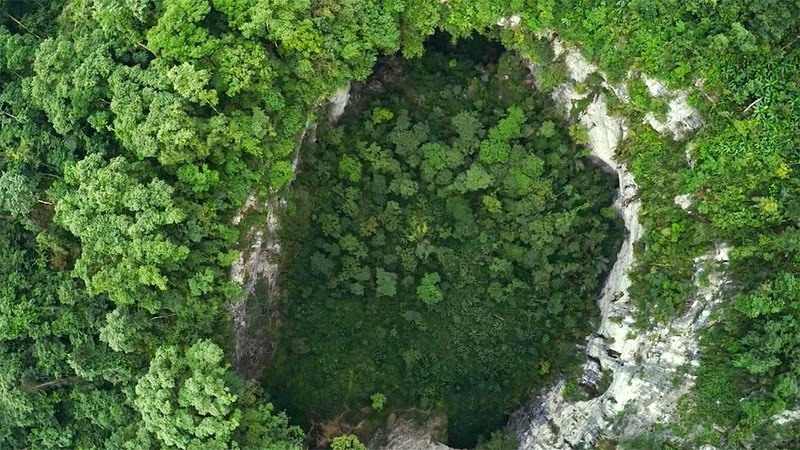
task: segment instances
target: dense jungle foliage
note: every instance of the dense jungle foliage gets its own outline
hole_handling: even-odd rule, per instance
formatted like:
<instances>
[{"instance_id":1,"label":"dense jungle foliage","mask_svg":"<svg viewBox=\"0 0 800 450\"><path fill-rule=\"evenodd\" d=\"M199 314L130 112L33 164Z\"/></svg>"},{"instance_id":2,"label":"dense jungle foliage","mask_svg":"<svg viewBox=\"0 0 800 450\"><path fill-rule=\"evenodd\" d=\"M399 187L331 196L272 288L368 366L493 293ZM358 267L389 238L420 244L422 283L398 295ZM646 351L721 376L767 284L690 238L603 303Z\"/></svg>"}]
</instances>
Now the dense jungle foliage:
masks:
<instances>
[{"instance_id":1,"label":"dense jungle foliage","mask_svg":"<svg viewBox=\"0 0 800 450\"><path fill-rule=\"evenodd\" d=\"M503 50L475 38L456 47L432 44L424 57L404 63L396 59L383 61L339 126L320 125L315 143L303 147L301 172L288 199L294 213L284 221L290 264L285 280L288 312L267 385L295 419L330 420L349 410L354 424L361 420L355 412L370 404L371 394L382 393L394 409L443 407L448 413L450 444L459 448L474 446L477 437L503 425L509 413L519 408L532 388L540 388L576 358L575 345L594 328L602 276L609 268L623 234L611 206L616 180L588 161L571 141L556 106L548 96L534 95L529 72L520 58L506 53L485 65L480 62Z\"/></svg>"},{"instance_id":2,"label":"dense jungle foliage","mask_svg":"<svg viewBox=\"0 0 800 450\"><path fill-rule=\"evenodd\" d=\"M266 394L244 384L227 366L231 345L224 305L242 294L228 279L242 232L230 222L250 191L271 196L292 179L291 160L302 134L326 96L349 80L364 80L380 54L420 57L426 38L439 28L457 37L480 31L537 62L543 91L550 89L564 78L563 60L554 60L536 33L552 31L576 45L615 82L628 80L632 103L615 105L631 126L624 153L642 189L644 237L640 245L633 293L643 327L679 314L692 292L692 259L722 242L733 245L727 299L706 338L695 391L687 398L680 424L667 424L630 446L698 448L704 442L723 448L791 448L799 446L797 424L775 425L772 415L798 405L798 241L800 132L800 3L776 0L447 0L0 0L0 333L0 448L297 448L302 434L268 406ZM658 135L640 120L645 112L666 108L664 99L652 99L636 75L642 71L667 81L671 88L685 88L707 121L688 146ZM696 203L688 214L672 203L675 194L693 193ZM502 30L493 24L514 13L522 19L518 27Z\"/></svg>"}]
</instances>

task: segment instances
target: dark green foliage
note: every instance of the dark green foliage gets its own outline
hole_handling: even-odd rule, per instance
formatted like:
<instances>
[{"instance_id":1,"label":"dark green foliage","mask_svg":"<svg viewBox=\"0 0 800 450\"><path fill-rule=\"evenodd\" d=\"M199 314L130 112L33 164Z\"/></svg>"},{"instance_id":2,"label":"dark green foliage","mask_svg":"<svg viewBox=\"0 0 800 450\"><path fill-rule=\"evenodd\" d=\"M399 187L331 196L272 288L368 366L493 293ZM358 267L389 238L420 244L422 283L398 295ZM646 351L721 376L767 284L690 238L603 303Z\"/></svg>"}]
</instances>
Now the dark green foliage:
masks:
<instances>
[{"instance_id":1,"label":"dark green foliage","mask_svg":"<svg viewBox=\"0 0 800 450\"><path fill-rule=\"evenodd\" d=\"M581 160L562 128L543 137L538 131L543 121L555 128L559 113L520 81L526 76L518 58L506 54L486 67L462 57L453 65L449 54L428 52L421 60L404 62L401 69L388 69L401 62L386 61L387 70L403 70L404 80L384 83L381 94L362 93L371 108L345 117L340 127L320 126L316 144L306 147L304 169L295 186L299 213L290 219L288 242L297 253L288 272L288 317L274 372L269 377L269 387L297 417L334 418L345 405L353 411L368 404L371 393L384 391L396 406L446 407L452 441L461 446L502 422L504 414L520 404L530 388L541 386L549 377L531 378L546 361L557 372L570 360L575 340L588 331L601 278L617 243L615 222L599 214L610 204L614 180Z\"/></svg>"},{"instance_id":2,"label":"dark green foliage","mask_svg":"<svg viewBox=\"0 0 800 450\"><path fill-rule=\"evenodd\" d=\"M4 238L0 244L0 277L3 281L0 287L0 353L0 410L0 448L25 448L35 444L47 448L69 448L98 445L135 418L133 411L125 404L124 395L114 386L131 375L126 367L132 361L120 354L115 354L99 340L98 333L110 304L102 299L91 301L66 271L50 270L44 256L37 253L30 233L0 219L0 232Z\"/></svg>"},{"instance_id":3,"label":"dark green foliage","mask_svg":"<svg viewBox=\"0 0 800 450\"><path fill-rule=\"evenodd\" d=\"M638 249L632 292L642 325L682 312L692 293L692 259L720 241L735 247L728 273L734 298L705 340L697 390L684 432L719 447L796 448L798 427L775 427L766 417L783 407L797 406L793 279L798 275L800 7L795 0L0 0L0 448L144 448L157 442L136 441L142 415L133 407L133 387L148 371L159 347L174 348L178 360L199 340L227 341L223 304L240 294L227 280L239 234L230 219L250 193L271 194L292 181L292 155L308 122L329 93L349 80L366 78L380 53L423 54L423 43L439 27L465 37L476 29L530 55L538 65L540 88L548 92L567 76L563 62L533 32L553 30L566 41L579 42L588 57L615 80L622 80L633 69L689 89L699 77L704 83L689 93L708 123L695 138L689 170L684 151L640 124L644 112L665 113L666 99L651 99L636 78L629 83L632 102L615 106L631 119L625 154L641 188L645 234ZM577 161L524 158L518 147L562 156L560 116L529 105L520 113L511 107L527 93L526 79L513 69L509 82L485 87L480 79L441 85L404 119L397 104L371 105L351 128L367 125L345 154L317 155L328 187L341 189L336 211L314 218L314 233L325 232L336 245L315 249L300 258L318 276L338 283L332 297L322 290L317 300L351 319L366 314L358 305L402 304L406 300L415 307L384 313L396 319L398 337L391 326L355 320L348 324L360 330L373 327L379 342L459 327L476 331L462 339L499 343L517 338L491 336L505 327L489 313L458 324L431 323L431 315L459 306L451 280L468 262L482 296L462 297L482 307L501 298L520 298L530 286L566 293L545 273L562 273L556 263L529 275L520 261L542 260L570 252L554 221L537 219L553 201L573 210L576 192L559 191L570 183L553 176L578 172ZM279 437L285 428L277 415L261 414L256 399L240 404L248 434ZM417 367L437 367L420 347L410 349L379 370L398 374L409 360ZM538 297L549 315L579 318L590 313L568 310L575 299ZM332 398L349 393L354 404L365 405L371 393L331 385ZM484 104L461 108L465 93L496 92ZM690 215L672 201L676 194L692 193L698 199ZM409 395L437 399L444 381L424 373L430 392ZM668 448L666 433L643 437L638 447ZM493 26L502 17L518 14L522 23L500 32ZM436 64L463 71L472 69L451 55ZM563 219L565 229L578 226L588 211ZM491 61L497 50L472 52L472 60ZM391 253L392 237L404 236L403 251ZM552 339L557 323L535 322ZM306 214L309 207L299 192L293 207ZM352 134L329 132L327 145ZM520 235L542 237L541 243L515 241ZM512 317L515 307L506 303L494 307ZM366 188L386 197L384 202L362 193ZM388 385L414 385L410 380L384 380ZM379 368L369 355L353 359ZM499 239L473 230L500 230ZM409 127L388 136L405 119ZM581 129L572 130L577 139L586 138ZM301 339L291 349L308 348Z\"/></svg>"},{"instance_id":4,"label":"dark green foliage","mask_svg":"<svg viewBox=\"0 0 800 450\"><path fill-rule=\"evenodd\" d=\"M475 450L517 450L519 447L519 443L514 432L506 429L500 431L492 432L488 440L480 439Z\"/></svg>"}]
</instances>

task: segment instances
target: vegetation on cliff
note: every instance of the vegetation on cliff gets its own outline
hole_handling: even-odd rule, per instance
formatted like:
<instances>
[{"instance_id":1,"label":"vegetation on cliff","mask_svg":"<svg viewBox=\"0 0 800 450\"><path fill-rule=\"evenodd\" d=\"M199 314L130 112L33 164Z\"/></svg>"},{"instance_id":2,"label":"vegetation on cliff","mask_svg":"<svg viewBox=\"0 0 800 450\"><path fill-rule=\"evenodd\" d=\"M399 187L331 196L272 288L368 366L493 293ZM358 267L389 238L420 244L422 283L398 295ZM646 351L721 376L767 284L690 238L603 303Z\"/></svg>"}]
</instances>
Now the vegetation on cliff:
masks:
<instances>
[{"instance_id":1,"label":"vegetation on cliff","mask_svg":"<svg viewBox=\"0 0 800 450\"><path fill-rule=\"evenodd\" d=\"M536 34L551 31L576 44L616 82L627 80L632 102L615 104L631 126L624 154L641 185L646 234L640 245L634 292L643 327L679 313L692 293L692 260L716 242L732 244L730 299L705 341L696 391L687 399L683 423L656 436L663 442L707 442L723 448L796 446L796 426L775 427L771 415L798 406L797 300L799 188L797 174L800 120L800 4L775 0L679 1L503 0L71 0L33 1L0 0L0 339L0 448L291 448L300 444L301 435L267 405L266 394L245 386L227 366L224 352L231 347L224 305L242 293L228 280L241 232L230 221L250 192L272 196L292 179L292 156L306 127L330 93L350 80L365 80L380 54L418 57L437 27L458 38L481 32L539 63L542 89L553 88L565 72ZM666 100L649 96L639 72L666 80L671 88L685 88L707 121L688 148L656 133L640 120L647 111L665 111ZM429 300L420 310L444 308L444 269L422 267L407 287L390 261L369 268L381 292L363 289L377 301L414 294ZM350 161L333 168L355 176L330 180L360 192L374 164L356 147ZM472 192L466 182L506 189L489 169L504 164L485 162L484 172L465 173L462 196ZM373 127L384 141L402 116L386 104L393 117ZM487 131L517 114L506 106L481 125ZM677 194L692 194L696 204L688 213L673 203ZM469 210L497 206L487 191L487 201L464 198ZM495 22L515 13L518 25L500 30ZM485 152L489 162L506 154L500 144ZM397 181L397 196L413 185ZM423 171L407 176L419 187ZM436 212L450 221L460 212ZM424 119L409 116L409 127Z\"/></svg>"}]
</instances>

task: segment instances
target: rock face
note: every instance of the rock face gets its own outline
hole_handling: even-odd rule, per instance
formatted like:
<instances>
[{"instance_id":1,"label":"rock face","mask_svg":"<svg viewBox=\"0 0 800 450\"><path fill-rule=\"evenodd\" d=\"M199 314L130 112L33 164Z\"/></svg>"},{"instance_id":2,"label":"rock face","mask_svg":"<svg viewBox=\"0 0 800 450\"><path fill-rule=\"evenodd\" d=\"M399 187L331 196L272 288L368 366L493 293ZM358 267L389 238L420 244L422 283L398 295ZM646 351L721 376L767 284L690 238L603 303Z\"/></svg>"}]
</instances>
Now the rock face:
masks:
<instances>
[{"instance_id":1,"label":"rock face","mask_svg":"<svg viewBox=\"0 0 800 450\"><path fill-rule=\"evenodd\" d=\"M607 390L599 397L586 401L568 402L563 399L564 381L532 401L511 421L520 439L520 449L543 450L579 448L592 445L601 437L632 437L648 432L654 423L666 423L671 418L679 399L690 390L694 383L694 376L684 373L699 362L697 332L708 323L711 311L720 299L719 293L726 281L721 270L728 258L729 247L721 246L696 260L696 282L707 276L708 282L691 300L684 314L666 325L638 335L630 334L630 309L623 298L616 301L604 296L612 291L604 291L603 325L587 347L588 360L584 367L585 378L598 379L600 369L613 372L613 380Z\"/></svg>"},{"instance_id":2,"label":"rock face","mask_svg":"<svg viewBox=\"0 0 800 450\"><path fill-rule=\"evenodd\" d=\"M614 206L624 221L627 233L615 263L605 282L598 304L601 311L601 324L596 334L587 338L587 355L582 383L596 385L609 372L613 380L604 393L590 400L571 402L564 400L565 381L542 393L514 416L510 424L517 432L522 450L548 450L590 447L601 437L630 437L648 432L652 424L668 422L678 401L694 385L687 369L698 364L698 330L706 325L724 282L722 267L728 259L729 248L722 246L695 260L695 280L699 291L688 302L684 314L668 323L645 332L634 330L635 312L629 296L630 280L627 273L635 262L634 245L644 232L637 218L642 207L638 197L638 187L630 170L615 159L615 152L626 131L624 119L608 115L604 94L619 95L624 102L626 89L603 83L607 92L596 96L578 118L587 129L593 158L613 170L619 178L619 187ZM681 139L703 123L698 113L685 102L687 95L679 92L670 103L670 112L667 123L648 120L656 131L671 133L674 139ZM596 70L573 50L565 51L563 43L554 42L556 55L566 52L565 62L571 79L580 83ZM552 98L562 104L568 116L576 100L584 98L570 82L556 89ZM648 88L653 96L671 96L665 86L656 80L646 79Z\"/></svg>"},{"instance_id":3,"label":"rock face","mask_svg":"<svg viewBox=\"0 0 800 450\"><path fill-rule=\"evenodd\" d=\"M329 119L331 123L337 123L344 113L345 110L350 101L350 90L351 86L348 82L346 86L339 89L329 98Z\"/></svg>"},{"instance_id":4,"label":"rock face","mask_svg":"<svg viewBox=\"0 0 800 450\"><path fill-rule=\"evenodd\" d=\"M446 425L441 417L431 416L421 425L407 418L397 418L391 417L385 431L377 433L369 443L369 449L386 450L454 450L447 446L436 442L435 436L440 434Z\"/></svg>"},{"instance_id":5,"label":"rock face","mask_svg":"<svg viewBox=\"0 0 800 450\"><path fill-rule=\"evenodd\" d=\"M578 83L583 83L588 77L590 75L597 72L597 67L593 65L587 60L583 56L580 52L575 49L572 49L566 52L565 60L571 79ZM563 46L555 46L555 52L563 51Z\"/></svg>"},{"instance_id":6,"label":"rock face","mask_svg":"<svg viewBox=\"0 0 800 450\"><path fill-rule=\"evenodd\" d=\"M515 15L508 17L501 17L496 23L497 26L502 27L514 28L519 26L521 22L521 17L517 15Z\"/></svg>"},{"instance_id":7,"label":"rock face","mask_svg":"<svg viewBox=\"0 0 800 450\"><path fill-rule=\"evenodd\" d=\"M282 203L282 199L273 199L260 204L256 196L251 195L240 213L234 218L233 223L238 226L245 214L255 211L266 215L266 223L260 226L254 226L247 233L243 241L250 245L240 253L231 270L231 279L243 287L244 294L242 298L228 305L228 309L232 317L235 342L234 356L232 364L235 370L246 380L251 382L257 380L276 350L275 342L268 336L268 330L280 319L276 313L267 313L254 318L252 312L248 312L249 300L255 300L256 287L261 283L265 287L267 298L272 299L278 296L278 259L282 248L276 238L279 225L276 213L278 206Z\"/></svg>"},{"instance_id":8,"label":"rock face","mask_svg":"<svg viewBox=\"0 0 800 450\"><path fill-rule=\"evenodd\" d=\"M254 212L267 216L265 221L249 229L242 241L248 244L231 267L231 279L243 287L244 295L238 300L227 305L228 310L232 317L232 325L235 341L234 355L232 365L238 374L249 382L256 382L274 354L277 345L269 335L269 330L279 326L280 315L266 304L280 296L278 280L279 267L278 262L281 252L281 246L277 238L279 227L277 212L285 205L285 201L279 194L262 202L254 195L250 195L242 209L233 219L233 225L239 225L246 215ZM350 100L350 86L349 84L334 93L329 99L329 120L334 123L340 119ZM311 124L307 127L308 139L314 139L317 124ZM293 169L296 174L299 166L300 155L299 147L293 162ZM259 295L266 298L256 298L257 286L263 286L264 292ZM259 310L254 316L253 309Z\"/></svg>"},{"instance_id":9,"label":"rock face","mask_svg":"<svg viewBox=\"0 0 800 450\"><path fill-rule=\"evenodd\" d=\"M659 120L653 112L646 114L645 121L661 134L671 133L676 141L682 139L688 135L687 134L703 125L704 121L695 108L688 104L688 93L679 90L669 102L669 111L665 121ZM659 94L662 96L671 94Z\"/></svg>"}]
</instances>

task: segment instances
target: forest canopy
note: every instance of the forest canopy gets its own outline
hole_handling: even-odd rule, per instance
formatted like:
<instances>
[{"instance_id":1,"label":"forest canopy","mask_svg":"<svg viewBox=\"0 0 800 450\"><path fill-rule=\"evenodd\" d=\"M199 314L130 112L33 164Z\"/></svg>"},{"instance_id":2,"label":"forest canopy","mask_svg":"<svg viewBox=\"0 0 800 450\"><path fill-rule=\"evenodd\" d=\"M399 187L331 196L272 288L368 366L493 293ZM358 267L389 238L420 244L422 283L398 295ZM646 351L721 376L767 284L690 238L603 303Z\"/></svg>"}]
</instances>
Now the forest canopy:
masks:
<instances>
[{"instance_id":1,"label":"forest canopy","mask_svg":"<svg viewBox=\"0 0 800 450\"><path fill-rule=\"evenodd\" d=\"M606 74L609 83L628 83L630 102L609 105L629 120L628 140L617 158L629 164L640 186L645 234L638 247L631 296L643 329L677 316L693 293L693 259L721 242L732 246L727 301L718 308L716 326L704 332L696 388L685 397L678 420L642 437L640 448L797 448L800 434L795 424L779 425L772 419L785 410L800 407L797 323L800 186L796 172L800 149L800 3L777 0L0 0L0 448L296 448L303 447L303 433L270 404L271 397L231 368L231 321L225 306L243 297L229 272L243 246L246 229L232 221L251 193L263 199L285 194L294 178L293 157L327 97L350 81L365 81L381 55L420 58L437 29L458 38L478 32L527 57L537 69L539 88L547 93L567 77L542 36L558 36L581 51ZM329 209L298 230L312 237L312 245L291 249L296 260L309 267L288 266L288 283L302 283L312 270L334 274L330 300L343 328L322 330L335 338L358 323L346 323L347 307L360 313L392 301L411 306L416 313L398 320L398 331L411 343L470 324L499 323L491 313L514 305L526 292L545 304L536 337L567 345L545 319L554 317L584 327L589 305L554 289L572 264L603 237L590 233L610 216L601 214L571 216L569 213L589 201L579 197L583 181L575 154L555 160L547 156L570 152L559 115L523 90L512 55L481 73L499 82L474 91L466 73L475 69L455 58L438 58L438 72L464 75L463 82L440 82L447 96L411 100L442 103L441 111L421 111L401 103L403 92L363 106L339 128L321 128L317 146L327 150L308 155L320 167L309 167L297 179L290 219L300 223L315 207ZM653 131L643 120L646 113L668 107L663 99L652 99L639 75L661 78L672 89L686 89L689 100L706 118L689 148ZM351 401L390 405L401 400L395 386L414 386L406 402L446 400L446 391L457 384L443 378L455 361L430 361L411 351L412 379L379 380L386 392L359 392ZM505 88L528 100L527 108L506 96L504 102L464 105L465 115L446 102ZM474 273L486 315L479 315L449 299L459 295L475 303L450 277L465 282ZM535 218L549 225L533 231L543 242L524 242L513 218ZM292 307L323 302L317 281L296 288L300 300ZM414 253L392 255L373 241L383 232L387 246L402 238L413 244ZM304 347L282 347L275 369L289 373L288 354ZM496 330L471 328L486 334L455 335L466 343L489 339ZM325 176L330 191L309 188L309 174ZM696 200L688 212L674 204L675 195L690 194ZM360 334L393 330L382 322L360 325ZM551 276L534 280L522 273L532 263ZM576 278L575 292L589 292L598 280ZM451 262L462 248L471 265L463 272ZM576 229L582 239L557 247L561 234ZM388 374L404 373L406 362L396 357ZM353 437L341 436L336 446L359 448ZM394 213L402 235L386 235ZM534 337L503 336L499 342L523 342ZM480 240L490 222L501 233ZM311 201L324 195L343 194L326 204ZM495 78L503 72L519 82L513 86ZM514 26L496 26L501 18L517 17ZM335 143L347 136L370 145ZM379 315L411 312L412 309L373 311ZM549 361L547 354L513 364ZM282 391L270 393L291 409ZM491 348L485 356L493 361L501 349ZM438 158L423 159L422 145ZM396 141L409 147L394 156ZM474 389L494 389L491 379ZM361 202L376 221L360 214ZM443 199L461 199L448 209Z\"/></svg>"},{"instance_id":2,"label":"forest canopy","mask_svg":"<svg viewBox=\"0 0 800 450\"><path fill-rule=\"evenodd\" d=\"M276 360L269 371L267 387L297 419L330 420L345 410L357 411L370 404L370 394L383 393L394 410L411 407L447 409L450 444L460 448L474 445L477 437L503 425L509 412L521 406L528 394L574 363L575 345L591 330L602 279L621 240L621 230L611 206L616 179L589 162L571 140L554 102L534 91L530 74L521 59L477 37L452 47L439 35L423 57L409 61L389 59L380 63L375 75L362 87L339 125L319 124L315 142L304 146L300 173L288 199L294 210L286 219L284 243L292 246L286 278L287 314Z\"/></svg>"}]
</instances>

